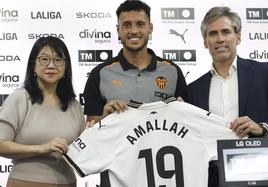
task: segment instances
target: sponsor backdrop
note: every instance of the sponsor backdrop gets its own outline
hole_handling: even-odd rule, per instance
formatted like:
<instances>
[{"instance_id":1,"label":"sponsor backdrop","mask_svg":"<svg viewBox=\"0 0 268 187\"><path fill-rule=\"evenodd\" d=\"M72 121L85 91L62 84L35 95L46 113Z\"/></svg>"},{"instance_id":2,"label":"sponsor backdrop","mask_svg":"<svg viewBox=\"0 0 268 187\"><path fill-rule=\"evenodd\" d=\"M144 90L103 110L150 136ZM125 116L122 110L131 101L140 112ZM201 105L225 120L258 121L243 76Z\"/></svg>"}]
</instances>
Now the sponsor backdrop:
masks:
<instances>
[{"instance_id":1,"label":"sponsor backdrop","mask_svg":"<svg viewBox=\"0 0 268 187\"><path fill-rule=\"evenodd\" d=\"M71 55L73 71L73 81L78 100L83 104L82 92L89 73L96 65L117 54L121 48L121 45L116 32L116 25L117 21L115 11L122 0L100 0L96 1L92 0L78 0L74 1L58 0L48 0L44 1L28 0L1 0L0 7L0 106L5 98L14 90L20 87L24 79L25 72L29 53L33 44L38 37L51 35L61 38L67 45ZM211 63L211 58L204 46L199 27L203 17L207 10L213 6L224 5L228 6L239 13L241 17L243 25L242 30L242 42L238 48L238 52L241 57L259 60L263 62L268 61L268 50L267 46L268 34L267 30L268 26L268 4L266 0L251 1L239 0L234 1L230 0L201 1L195 0L187 0L183 1L173 0L162 1L144 0L152 7L151 18L154 25L154 30L149 42L149 47L153 49L159 56L172 60L180 66L186 78L188 84L209 70ZM8 174L12 168L12 164L9 159L0 158L0 186L5 186ZM78 186L95 187L99 181L98 175L94 175L82 179L78 177Z\"/></svg>"}]
</instances>

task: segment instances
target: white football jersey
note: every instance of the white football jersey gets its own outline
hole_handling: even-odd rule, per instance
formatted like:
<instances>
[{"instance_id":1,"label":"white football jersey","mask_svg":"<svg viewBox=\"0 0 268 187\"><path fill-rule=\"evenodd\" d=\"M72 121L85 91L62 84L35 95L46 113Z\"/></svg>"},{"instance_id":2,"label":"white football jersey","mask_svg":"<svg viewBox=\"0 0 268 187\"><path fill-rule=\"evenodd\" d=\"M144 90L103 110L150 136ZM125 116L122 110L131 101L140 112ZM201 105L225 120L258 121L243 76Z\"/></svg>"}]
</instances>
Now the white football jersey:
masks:
<instances>
[{"instance_id":1,"label":"white football jersey","mask_svg":"<svg viewBox=\"0 0 268 187\"><path fill-rule=\"evenodd\" d=\"M119 114L115 113L108 116L91 128L86 129L70 146L65 158L81 176L97 173L108 170L111 187L207 187L208 175L208 164L210 160L215 159L217 155L216 144L216 139L230 139L239 138L228 128L229 122L222 118L204 110L184 102L176 101L174 97L167 100L151 103L131 103L128 110Z\"/></svg>"}]
</instances>

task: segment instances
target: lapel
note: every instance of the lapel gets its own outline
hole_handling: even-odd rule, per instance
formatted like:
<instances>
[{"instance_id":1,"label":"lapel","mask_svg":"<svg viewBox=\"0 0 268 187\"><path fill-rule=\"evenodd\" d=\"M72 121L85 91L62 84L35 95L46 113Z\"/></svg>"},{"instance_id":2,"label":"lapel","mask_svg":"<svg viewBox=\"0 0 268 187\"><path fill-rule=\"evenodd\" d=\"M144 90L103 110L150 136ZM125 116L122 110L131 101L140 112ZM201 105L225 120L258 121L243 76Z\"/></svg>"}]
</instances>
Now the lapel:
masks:
<instances>
[{"instance_id":1,"label":"lapel","mask_svg":"<svg viewBox=\"0 0 268 187\"><path fill-rule=\"evenodd\" d=\"M239 57L237 57L237 61L238 81L238 85L239 103L239 116L244 116L244 112L248 94L249 86L253 84L255 83L253 82L252 82L254 78L253 77L253 69L251 68L253 65L253 64L246 60Z\"/></svg>"},{"instance_id":2,"label":"lapel","mask_svg":"<svg viewBox=\"0 0 268 187\"><path fill-rule=\"evenodd\" d=\"M199 98L200 103L199 103L201 108L206 109L204 110L209 110L209 93L211 78L212 76L210 70L205 76L203 81L201 83L199 89L199 91L200 95L199 93L200 100Z\"/></svg>"}]
</instances>

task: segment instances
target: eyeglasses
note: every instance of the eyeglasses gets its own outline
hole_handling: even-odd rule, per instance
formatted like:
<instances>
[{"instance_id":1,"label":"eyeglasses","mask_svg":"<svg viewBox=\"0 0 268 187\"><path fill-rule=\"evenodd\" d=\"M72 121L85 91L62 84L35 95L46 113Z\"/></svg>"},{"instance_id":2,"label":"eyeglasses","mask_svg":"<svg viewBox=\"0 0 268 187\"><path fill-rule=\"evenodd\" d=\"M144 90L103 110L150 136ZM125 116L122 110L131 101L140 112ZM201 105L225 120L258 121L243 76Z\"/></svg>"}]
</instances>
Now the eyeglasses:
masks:
<instances>
[{"instance_id":1,"label":"eyeglasses","mask_svg":"<svg viewBox=\"0 0 268 187\"><path fill-rule=\"evenodd\" d=\"M37 57L40 64L46 66L48 66L52 60L55 65L56 66L58 67L63 65L65 63L65 59L60 57L56 57L52 58L44 56L41 56Z\"/></svg>"}]
</instances>

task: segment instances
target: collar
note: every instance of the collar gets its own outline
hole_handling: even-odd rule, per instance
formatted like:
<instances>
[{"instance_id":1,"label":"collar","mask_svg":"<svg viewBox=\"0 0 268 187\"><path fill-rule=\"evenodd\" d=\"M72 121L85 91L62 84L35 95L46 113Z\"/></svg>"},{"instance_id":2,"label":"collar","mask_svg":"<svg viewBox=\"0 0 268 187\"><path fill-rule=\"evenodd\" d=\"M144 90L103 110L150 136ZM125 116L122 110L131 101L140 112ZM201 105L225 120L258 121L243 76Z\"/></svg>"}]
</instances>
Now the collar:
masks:
<instances>
[{"instance_id":1,"label":"collar","mask_svg":"<svg viewBox=\"0 0 268 187\"><path fill-rule=\"evenodd\" d=\"M229 74L231 74L235 71L237 70L237 56L236 56L231 65L229 69ZM213 76L219 76L217 72L214 67L213 63L212 62L210 71L212 75Z\"/></svg>"},{"instance_id":2,"label":"collar","mask_svg":"<svg viewBox=\"0 0 268 187\"><path fill-rule=\"evenodd\" d=\"M118 54L119 61L124 71L126 71L130 69L138 69L132 64L130 64L124 56L123 54L123 50L122 48ZM147 52L152 56L152 61L147 68L146 68L143 70L154 71L156 68L157 60L157 56L155 54L152 49L147 48Z\"/></svg>"},{"instance_id":3,"label":"collar","mask_svg":"<svg viewBox=\"0 0 268 187\"><path fill-rule=\"evenodd\" d=\"M137 101L130 99L132 100L128 101L127 105L133 108L138 108L145 104L146 105L154 106L156 104L160 103L164 104L168 104L172 102L176 101L178 100L174 97L172 96L170 97L160 101L157 101L149 103L145 103Z\"/></svg>"}]
</instances>

